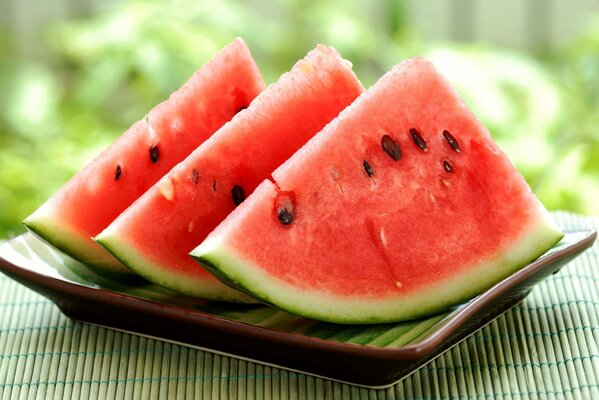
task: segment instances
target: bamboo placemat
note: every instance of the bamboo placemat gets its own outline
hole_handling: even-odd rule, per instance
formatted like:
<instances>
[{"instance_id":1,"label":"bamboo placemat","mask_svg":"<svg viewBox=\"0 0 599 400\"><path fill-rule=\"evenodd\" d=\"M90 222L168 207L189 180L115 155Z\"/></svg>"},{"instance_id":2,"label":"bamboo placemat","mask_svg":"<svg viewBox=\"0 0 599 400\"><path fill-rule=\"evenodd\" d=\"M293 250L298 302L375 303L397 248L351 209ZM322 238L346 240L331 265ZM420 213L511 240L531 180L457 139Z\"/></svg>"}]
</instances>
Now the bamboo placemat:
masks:
<instances>
[{"instance_id":1,"label":"bamboo placemat","mask_svg":"<svg viewBox=\"0 0 599 400\"><path fill-rule=\"evenodd\" d=\"M599 244L597 244L560 271L537 286L522 303L457 346L391 388L378 390L361 388L185 347L69 320L51 302L0 274L0 399L56 398L61 399L150 399L157 398L180 399L196 398L281 399L329 398L372 399L421 399L562 398L599 399ZM599 228L599 217L587 217L559 212L552 214L563 229Z\"/></svg>"}]
</instances>

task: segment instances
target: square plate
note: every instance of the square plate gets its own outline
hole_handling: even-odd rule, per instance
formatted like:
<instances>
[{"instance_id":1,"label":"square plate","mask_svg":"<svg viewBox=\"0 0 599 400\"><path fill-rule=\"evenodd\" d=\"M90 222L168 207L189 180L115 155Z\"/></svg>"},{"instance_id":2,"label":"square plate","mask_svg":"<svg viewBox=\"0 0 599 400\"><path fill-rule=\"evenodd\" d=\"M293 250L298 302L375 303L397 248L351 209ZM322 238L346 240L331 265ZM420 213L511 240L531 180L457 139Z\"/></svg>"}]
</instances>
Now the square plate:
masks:
<instances>
[{"instance_id":1,"label":"square plate","mask_svg":"<svg viewBox=\"0 0 599 400\"><path fill-rule=\"evenodd\" d=\"M0 271L53 301L66 315L77 320L162 339L291 370L358 385L381 388L392 385L472 334L521 301L540 280L559 269L592 245L597 235L594 230L568 231L559 243L539 258L470 301L441 314L403 323L367 325L337 325L295 316L265 305L240 305L210 302L178 295L140 279L132 278L127 281L103 276L53 249L28 232L0 245Z\"/></svg>"}]
</instances>

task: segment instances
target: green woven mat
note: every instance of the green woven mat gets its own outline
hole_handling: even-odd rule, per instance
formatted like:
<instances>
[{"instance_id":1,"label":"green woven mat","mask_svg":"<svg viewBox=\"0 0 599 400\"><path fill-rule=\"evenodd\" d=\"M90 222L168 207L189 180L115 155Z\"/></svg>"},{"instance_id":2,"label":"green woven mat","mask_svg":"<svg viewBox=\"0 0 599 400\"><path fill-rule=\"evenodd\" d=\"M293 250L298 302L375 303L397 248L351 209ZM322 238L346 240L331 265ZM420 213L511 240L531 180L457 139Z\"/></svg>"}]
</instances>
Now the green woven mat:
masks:
<instances>
[{"instance_id":1,"label":"green woven mat","mask_svg":"<svg viewBox=\"0 0 599 400\"><path fill-rule=\"evenodd\" d=\"M111 330L69 320L51 302L0 274L0 399L41 398L78 399L98 398L137 399L161 398L176 399L200 398L277 399L332 398L367 399L415 399L566 398L599 399L599 243L556 274L539 285L522 303L468 339L391 388L378 390L370 390L317 378ZM554 217L564 229L585 228L599 229L599 217L584 217L566 213L554 213Z\"/></svg>"}]
</instances>

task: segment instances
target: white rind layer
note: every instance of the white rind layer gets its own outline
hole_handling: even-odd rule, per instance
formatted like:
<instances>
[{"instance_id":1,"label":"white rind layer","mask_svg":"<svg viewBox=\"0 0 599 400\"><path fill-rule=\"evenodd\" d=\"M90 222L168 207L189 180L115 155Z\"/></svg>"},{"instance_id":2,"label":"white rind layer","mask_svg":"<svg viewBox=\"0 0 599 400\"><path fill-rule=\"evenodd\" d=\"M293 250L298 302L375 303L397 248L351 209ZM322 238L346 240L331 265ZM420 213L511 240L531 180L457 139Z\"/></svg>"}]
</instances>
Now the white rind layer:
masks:
<instances>
[{"instance_id":1,"label":"white rind layer","mask_svg":"<svg viewBox=\"0 0 599 400\"><path fill-rule=\"evenodd\" d=\"M527 228L522 230L522 234L491 258L480 262L476 265L465 266L460 273L413 292L385 298L373 298L338 296L324 291L299 289L265 273L260 267L248 261L227 244L227 230L220 229L219 235L212 235L204 242L190 253L196 259L221 278L262 300L292 313L321 320L339 323L379 323L413 319L438 312L472 298L536 259L559 241L563 236L543 206L539 204L537 217L532 220Z\"/></svg>"},{"instance_id":2,"label":"white rind layer","mask_svg":"<svg viewBox=\"0 0 599 400\"><path fill-rule=\"evenodd\" d=\"M53 216L57 214L52 210L50 201L43 205L27 218L22 223L37 236L52 246L84 263L100 273L111 275L133 274L130 270L123 265L103 248L95 243L86 239L79 233L71 227L64 223L58 222Z\"/></svg>"},{"instance_id":3,"label":"white rind layer","mask_svg":"<svg viewBox=\"0 0 599 400\"><path fill-rule=\"evenodd\" d=\"M149 258L135 250L135 246L124 239L117 229L112 224L94 239L127 266L134 272L155 283L181 294L212 300L242 303L257 303L257 300L229 287L210 276L205 279L201 279L197 275L187 274L183 271L171 274L164 267L152 262ZM198 269L203 268L198 264Z\"/></svg>"}]
</instances>

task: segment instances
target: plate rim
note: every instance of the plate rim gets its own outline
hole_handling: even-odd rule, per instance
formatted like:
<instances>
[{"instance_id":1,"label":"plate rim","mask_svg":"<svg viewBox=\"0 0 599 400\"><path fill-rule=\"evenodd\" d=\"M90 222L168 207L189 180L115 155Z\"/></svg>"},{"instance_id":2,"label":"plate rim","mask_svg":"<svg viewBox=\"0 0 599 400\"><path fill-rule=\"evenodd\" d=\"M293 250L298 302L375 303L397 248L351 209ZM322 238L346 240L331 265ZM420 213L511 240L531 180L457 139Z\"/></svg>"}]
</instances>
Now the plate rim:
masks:
<instances>
[{"instance_id":1,"label":"plate rim","mask_svg":"<svg viewBox=\"0 0 599 400\"><path fill-rule=\"evenodd\" d=\"M17 265L5 259L0 252L0 271L9 273L23 279L62 293L135 311L149 313L198 326L204 326L238 335L271 340L282 344L329 351L339 351L350 355L385 360L397 361L416 360L426 356L432 352L484 307L513 287L523 282L544 268L590 247L596 239L597 231L593 229L563 230L567 234L578 234L582 237L575 242L548 255L546 253L469 301L449 318L443 318L444 325L420 342L396 348L388 347L380 347L332 341L304 335L294 332L285 332L230 319L194 309L162 303L153 300L140 298L102 288L96 288L57 278L37 272L31 269ZM0 245L5 245L27 234L23 233L8 240L0 242Z\"/></svg>"}]
</instances>

